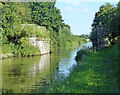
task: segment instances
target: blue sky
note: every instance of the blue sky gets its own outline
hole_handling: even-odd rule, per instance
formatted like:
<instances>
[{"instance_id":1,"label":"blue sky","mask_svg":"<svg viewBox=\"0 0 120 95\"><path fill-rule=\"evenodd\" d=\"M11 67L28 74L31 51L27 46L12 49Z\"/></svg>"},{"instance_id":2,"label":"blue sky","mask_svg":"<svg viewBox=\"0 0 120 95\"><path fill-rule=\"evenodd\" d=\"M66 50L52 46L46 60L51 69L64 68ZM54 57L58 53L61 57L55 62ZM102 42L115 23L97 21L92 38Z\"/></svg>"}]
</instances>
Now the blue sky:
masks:
<instances>
[{"instance_id":1,"label":"blue sky","mask_svg":"<svg viewBox=\"0 0 120 95\"><path fill-rule=\"evenodd\" d=\"M106 1L108 1L112 4L115 5L117 4L119 0L84 0L84 3L83 0L60 0L59 2L59 0L56 2L56 6L59 10L60 8L61 14L65 23L69 25L70 25L71 29L71 33L77 35L85 34L89 34L91 31L91 25L93 21L95 13L96 12L100 9L99 8L101 5L106 3ZM100 1L102 2L99 2Z\"/></svg>"}]
</instances>

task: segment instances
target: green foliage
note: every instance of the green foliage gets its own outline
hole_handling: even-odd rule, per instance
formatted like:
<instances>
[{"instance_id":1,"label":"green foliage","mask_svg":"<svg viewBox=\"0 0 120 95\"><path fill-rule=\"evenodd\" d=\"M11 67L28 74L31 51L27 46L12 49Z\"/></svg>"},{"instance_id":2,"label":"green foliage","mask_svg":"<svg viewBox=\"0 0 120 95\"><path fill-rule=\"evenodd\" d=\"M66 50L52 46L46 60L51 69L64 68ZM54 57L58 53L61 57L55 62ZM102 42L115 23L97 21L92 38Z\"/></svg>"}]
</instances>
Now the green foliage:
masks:
<instances>
[{"instance_id":1,"label":"green foliage","mask_svg":"<svg viewBox=\"0 0 120 95\"><path fill-rule=\"evenodd\" d=\"M50 38L50 33L47 28L46 30L46 27L40 26L39 26L35 25L35 35L36 37L45 38Z\"/></svg>"},{"instance_id":2,"label":"green foliage","mask_svg":"<svg viewBox=\"0 0 120 95\"><path fill-rule=\"evenodd\" d=\"M0 52L4 54L7 53L12 53L12 48L9 44L5 44L1 46L0 49L2 52Z\"/></svg>"},{"instance_id":3,"label":"green foliage","mask_svg":"<svg viewBox=\"0 0 120 95\"><path fill-rule=\"evenodd\" d=\"M11 42L17 44L18 44L19 39L24 36L26 36L24 32L26 31L22 30L21 29L20 24L22 23L26 23L29 19L30 21L30 11L28 11L29 9L27 5L19 2L20 3L16 2L9 2L5 3L1 2L2 6L2 13L1 11L2 19L2 25L1 25L3 30L2 33L2 43L5 44L9 44Z\"/></svg>"},{"instance_id":4,"label":"green foliage","mask_svg":"<svg viewBox=\"0 0 120 95\"><path fill-rule=\"evenodd\" d=\"M13 49L13 54L15 54L15 56L20 56L21 54L21 46L19 46L18 44L14 46Z\"/></svg>"},{"instance_id":5,"label":"green foliage","mask_svg":"<svg viewBox=\"0 0 120 95\"><path fill-rule=\"evenodd\" d=\"M116 41L116 37L119 36L118 33L118 19L119 17L117 7L119 6L115 7L109 3L105 3L107 4L100 6L99 10L95 15L95 16L92 26L92 30L90 36L90 38L93 43L94 47L97 47L98 49L98 43L97 38L99 37L98 33L99 27L106 28L106 30L104 30L101 36L102 39L105 39L107 36L111 44L114 44Z\"/></svg>"},{"instance_id":6,"label":"green foliage","mask_svg":"<svg viewBox=\"0 0 120 95\"><path fill-rule=\"evenodd\" d=\"M71 31L69 27L67 26L65 26L58 31L59 32L53 32L55 31L51 30L50 35L50 40L51 38L50 45L51 51L52 51L57 48L61 48L70 47L78 46L82 43L85 43L86 41L86 39L82 38L79 37L79 36L71 34L71 32L69 31Z\"/></svg>"},{"instance_id":7,"label":"green foliage","mask_svg":"<svg viewBox=\"0 0 120 95\"><path fill-rule=\"evenodd\" d=\"M77 56L75 57L76 61L81 61L83 55L87 55L87 54L86 50L82 49L81 50L77 52Z\"/></svg>"},{"instance_id":8,"label":"green foliage","mask_svg":"<svg viewBox=\"0 0 120 95\"><path fill-rule=\"evenodd\" d=\"M58 31L58 37L57 38L58 42L58 46L61 47L65 47L67 44L68 43L71 41L71 36L70 29L66 27L63 28Z\"/></svg>"},{"instance_id":9,"label":"green foliage","mask_svg":"<svg viewBox=\"0 0 120 95\"><path fill-rule=\"evenodd\" d=\"M85 46L83 46L81 50L78 51L76 56L75 59L77 62L82 61L82 59L85 59L83 58L89 55L89 52L91 52L91 49Z\"/></svg>"},{"instance_id":10,"label":"green foliage","mask_svg":"<svg viewBox=\"0 0 120 95\"><path fill-rule=\"evenodd\" d=\"M33 46L27 46L21 49L22 56L32 56L37 54L38 52L40 55L40 50L37 48Z\"/></svg>"},{"instance_id":11,"label":"green foliage","mask_svg":"<svg viewBox=\"0 0 120 95\"><path fill-rule=\"evenodd\" d=\"M55 2L32 2L30 5L32 18L33 22L41 26L46 26L48 28L52 28L55 30L53 31L58 31L62 25L63 19L62 21L62 17L60 13L60 10L55 7Z\"/></svg>"},{"instance_id":12,"label":"green foliage","mask_svg":"<svg viewBox=\"0 0 120 95\"><path fill-rule=\"evenodd\" d=\"M87 42L86 38L82 38L80 39L82 43L87 43L88 41Z\"/></svg>"},{"instance_id":13,"label":"green foliage","mask_svg":"<svg viewBox=\"0 0 120 95\"><path fill-rule=\"evenodd\" d=\"M25 37L22 37L20 40L21 46L24 47L28 46L29 44L29 38Z\"/></svg>"},{"instance_id":14,"label":"green foliage","mask_svg":"<svg viewBox=\"0 0 120 95\"><path fill-rule=\"evenodd\" d=\"M75 38L74 37L71 33L71 30L69 25L65 25L63 22L60 10L55 7L55 2L32 2L34 3L30 3L31 13L33 22L37 24L38 25L42 26L46 26L46 27L50 32L50 47L51 51L52 51L57 48L62 48L70 46L72 46L72 45L77 43L77 44L79 43L78 38L73 39ZM41 33L37 32L36 35L39 36L43 37L43 34L41 34L42 32Z\"/></svg>"},{"instance_id":15,"label":"green foliage","mask_svg":"<svg viewBox=\"0 0 120 95\"><path fill-rule=\"evenodd\" d=\"M78 37L82 38L89 39L89 35L87 34L83 34Z\"/></svg>"},{"instance_id":16,"label":"green foliage","mask_svg":"<svg viewBox=\"0 0 120 95\"><path fill-rule=\"evenodd\" d=\"M29 7L30 6L29 3L15 2L9 2L5 3L1 2L2 8L2 13L1 11L2 19L2 24L1 33L2 41L1 45L2 43L2 48L5 48L1 51L6 53L8 52L9 54L9 51L14 54L16 55L20 55L22 54L24 56L35 55L35 52L39 52L40 51L32 46L29 46L29 37L35 36L37 35L36 32L33 31L34 27L32 25L28 25L27 23L31 23L31 11ZM8 44L9 44L8 46L9 50L7 52L6 46ZM45 36L46 38L46 35Z\"/></svg>"},{"instance_id":17,"label":"green foliage","mask_svg":"<svg viewBox=\"0 0 120 95\"><path fill-rule=\"evenodd\" d=\"M120 27L120 1L119 1L117 6L118 16L118 27ZM120 28L118 28L118 34L120 37Z\"/></svg>"},{"instance_id":18,"label":"green foliage","mask_svg":"<svg viewBox=\"0 0 120 95\"><path fill-rule=\"evenodd\" d=\"M20 33L20 37L30 37L35 36L34 30L34 26L32 25L30 25L26 23L27 24L21 24L20 27L20 31L19 29Z\"/></svg>"},{"instance_id":19,"label":"green foliage","mask_svg":"<svg viewBox=\"0 0 120 95\"><path fill-rule=\"evenodd\" d=\"M55 7L55 2L23 2L1 2L2 14L2 29L1 27L2 33L1 31L2 43L0 44L10 44L10 43L14 44L13 51L14 54L16 54L20 55L22 49L26 47L29 49L31 49L27 46L29 46L29 37L37 37L37 41L38 40L42 38L49 39L50 37L50 47L51 51L57 48L60 48L69 47L73 45L79 45L80 43L80 38L71 34L71 30L69 25L64 24L62 18L60 10ZM28 56L28 53L24 53L27 54ZM23 51L25 51L24 49Z\"/></svg>"},{"instance_id":20,"label":"green foliage","mask_svg":"<svg viewBox=\"0 0 120 95\"><path fill-rule=\"evenodd\" d=\"M51 49L58 48L62 48L67 46L68 44L70 47L71 40L71 36L72 36L69 28L65 26L62 28L57 32L54 32L51 28L50 36L51 40L50 45L51 43ZM66 36L67 36L67 37L66 38Z\"/></svg>"}]
</instances>

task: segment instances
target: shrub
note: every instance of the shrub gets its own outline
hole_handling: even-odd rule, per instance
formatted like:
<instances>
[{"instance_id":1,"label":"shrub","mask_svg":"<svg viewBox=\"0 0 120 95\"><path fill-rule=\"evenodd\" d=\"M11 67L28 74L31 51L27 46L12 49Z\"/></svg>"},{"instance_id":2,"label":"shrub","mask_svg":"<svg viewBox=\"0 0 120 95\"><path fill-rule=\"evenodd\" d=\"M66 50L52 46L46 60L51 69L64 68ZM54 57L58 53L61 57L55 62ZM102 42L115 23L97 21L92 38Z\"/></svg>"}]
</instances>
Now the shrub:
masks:
<instances>
[{"instance_id":1,"label":"shrub","mask_svg":"<svg viewBox=\"0 0 120 95\"><path fill-rule=\"evenodd\" d=\"M77 52L77 56L75 58L76 61L81 61L83 54L86 55L87 55L87 50L81 49L81 50Z\"/></svg>"},{"instance_id":2,"label":"shrub","mask_svg":"<svg viewBox=\"0 0 120 95\"><path fill-rule=\"evenodd\" d=\"M34 33L35 31L35 36L38 37L45 38L49 38L50 36L49 37L50 34L48 30L47 31L46 27L40 26L35 25L35 29Z\"/></svg>"},{"instance_id":3,"label":"shrub","mask_svg":"<svg viewBox=\"0 0 120 95\"><path fill-rule=\"evenodd\" d=\"M21 49L21 52L22 56L31 56L35 55L39 53L40 55L40 50L37 48L33 46L29 45L30 46L27 46Z\"/></svg>"},{"instance_id":4,"label":"shrub","mask_svg":"<svg viewBox=\"0 0 120 95\"><path fill-rule=\"evenodd\" d=\"M25 37L22 37L19 42L20 42L20 43L22 47L27 47L25 46L29 45L29 38Z\"/></svg>"},{"instance_id":5,"label":"shrub","mask_svg":"<svg viewBox=\"0 0 120 95\"><path fill-rule=\"evenodd\" d=\"M14 50L12 51L13 53L14 54L18 56L21 55L21 46L19 45L15 45L12 49Z\"/></svg>"},{"instance_id":6,"label":"shrub","mask_svg":"<svg viewBox=\"0 0 120 95\"><path fill-rule=\"evenodd\" d=\"M0 52L5 54L6 53L12 53L12 48L9 44L5 44L1 46L1 51L3 52Z\"/></svg>"}]
</instances>

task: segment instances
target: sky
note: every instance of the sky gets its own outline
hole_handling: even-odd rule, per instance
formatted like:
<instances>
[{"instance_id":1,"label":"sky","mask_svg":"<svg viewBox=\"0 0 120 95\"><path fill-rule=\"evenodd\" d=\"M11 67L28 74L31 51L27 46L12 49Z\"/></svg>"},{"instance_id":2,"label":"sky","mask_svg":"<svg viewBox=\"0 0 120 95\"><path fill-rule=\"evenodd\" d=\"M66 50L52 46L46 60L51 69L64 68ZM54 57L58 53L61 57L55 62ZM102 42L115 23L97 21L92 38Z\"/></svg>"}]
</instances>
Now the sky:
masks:
<instances>
[{"instance_id":1,"label":"sky","mask_svg":"<svg viewBox=\"0 0 120 95\"><path fill-rule=\"evenodd\" d=\"M56 5L56 6L59 10L60 8L61 14L65 23L66 24L70 25L71 29L71 33L75 35L88 34L91 32L91 25L93 21L95 15L95 11L96 13L99 9L99 8L101 5L106 3L107 2L108 2L114 5L115 7L116 5L117 4L119 0L57 0Z\"/></svg>"}]
</instances>

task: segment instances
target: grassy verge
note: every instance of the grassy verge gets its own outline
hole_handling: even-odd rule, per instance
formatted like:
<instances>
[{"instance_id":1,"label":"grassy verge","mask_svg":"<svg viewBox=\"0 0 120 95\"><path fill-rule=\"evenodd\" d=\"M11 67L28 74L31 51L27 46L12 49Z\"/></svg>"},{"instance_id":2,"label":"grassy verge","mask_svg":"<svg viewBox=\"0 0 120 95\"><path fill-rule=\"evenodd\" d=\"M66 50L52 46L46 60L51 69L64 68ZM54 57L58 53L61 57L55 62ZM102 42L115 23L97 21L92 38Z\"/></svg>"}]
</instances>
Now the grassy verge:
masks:
<instances>
[{"instance_id":1,"label":"grassy verge","mask_svg":"<svg viewBox=\"0 0 120 95\"><path fill-rule=\"evenodd\" d=\"M68 77L63 81L54 83L49 85L49 86L42 89L37 89L36 92L39 93L43 92L46 93L118 93L120 90L118 86L120 83L118 81L118 77L120 77L118 73L118 69L120 66L118 64L118 56L118 45L114 45L112 46L104 49L97 52L90 52L86 59L79 63L77 67L72 72L69 77Z\"/></svg>"}]
</instances>

